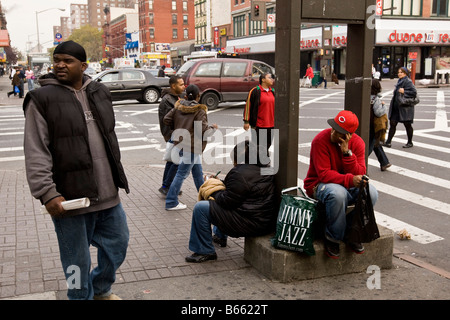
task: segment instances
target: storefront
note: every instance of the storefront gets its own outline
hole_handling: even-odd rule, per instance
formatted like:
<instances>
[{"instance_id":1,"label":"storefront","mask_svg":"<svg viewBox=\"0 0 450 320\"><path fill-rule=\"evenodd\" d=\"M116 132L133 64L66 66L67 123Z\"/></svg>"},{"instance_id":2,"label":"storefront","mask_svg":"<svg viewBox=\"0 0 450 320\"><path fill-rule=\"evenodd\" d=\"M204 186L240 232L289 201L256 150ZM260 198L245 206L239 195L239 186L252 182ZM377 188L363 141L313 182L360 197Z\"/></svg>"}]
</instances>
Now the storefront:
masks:
<instances>
[{"instance_id":1,"label":"storefront","mask_svg":"<svg viewBox=\"0 0 450 320\"><path fill-rule=\"evenodd\" d=\"M436 69L441 69L445 67L445 59L441 59L450 56L450 34L449 21L435 20L410 20L388 19L376 19L376 28L375 45L373 57L373 62L376 69L380 72L382 77L389 78L395 78L399 67L405 66L411 71L414 61L416 65L416 78L434 78Z\"/></svg>"},{"instance_id":2,"label":"storefront","mask_svg":"<svg viewBox=\"0 0 450 320\"><path fill-rule=\"evenodd\" d=\"M188 40L190 41L186 41L174 43L171 44L171 49L170 53L172 62L172 67L177 68L184 64L185 60L184 59L185 56L189 56L194 50L195 40Z\"/></svg>"},{"instance_id":3,"label":"storefront","mask_svg":"<svg viewBox=\"0 0 450 320\"><path fill-rule=\"evenodd\" d=\"M259 60L275 66L275 34L271 33L258 36L249 37L227 40L226 53L237 53L243 58ZM300 58L300 76L304 76L308 63L312 66L315 71L320 70L323 57L322 46L322 27L314 27L312 28L306 28L301 30L301 38L299 42L299 46L301 51ZM334 71L342 79L345 75L346 65L345 60L346 58L347 26L333 26L332 31L333 37L332 41L333 53L333 58L329 61L330 69Z\"/></svg>"}]
</instances>

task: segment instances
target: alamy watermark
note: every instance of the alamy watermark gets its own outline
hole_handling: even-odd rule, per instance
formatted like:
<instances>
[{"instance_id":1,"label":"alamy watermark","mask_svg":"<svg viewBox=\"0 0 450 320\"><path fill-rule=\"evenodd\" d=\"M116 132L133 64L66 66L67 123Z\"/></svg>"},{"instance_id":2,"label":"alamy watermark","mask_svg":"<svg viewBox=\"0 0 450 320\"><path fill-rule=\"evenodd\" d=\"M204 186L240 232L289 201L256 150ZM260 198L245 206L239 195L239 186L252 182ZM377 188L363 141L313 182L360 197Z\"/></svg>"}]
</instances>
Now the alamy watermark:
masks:
<instances>
[{"instance_id":1,"label":"alamy watermark","mask_svg":"<svg viewBox=\"0 0 450 320\"><path fill-rule=\"evenodd\" d=\"M243 132L235 129L218 130L208 129L203 134L202 121L195 121L193 135L186 129L176 129L172 134L172 139L177 145L170 150L170 158L176 163L182 161L188 164L195 160L208 165L217 164L221 165L226 164L234 165L233 150L237 145L237 163L261 164L261 175L273 175L278 172L279 160L279 129L259 129L257 134L256 130L252 129ZM251 141L247 155L248 159L245 159L246 155L243 142L247 140ZM265 147L270 143L267 137L270 132L271 142L270 154ZM200 157L190 157L191 152ZM256 142L257 136L259 136L258 145ZM208 143L213 147L207 148Z\"/></svg>"},{"instance_id":2,"label":"alamy watermark","mask_svg":"<svg viewBox=\"0 0 450 320\"><path fill-rule=\"evenodd\" d=\"M370 265L367 269L366 273L371 274L367 280L366 283L368 289L370 290L377 289L381 289L381 271L379 266L374 265Z\"/></svg>"}]
</instances>

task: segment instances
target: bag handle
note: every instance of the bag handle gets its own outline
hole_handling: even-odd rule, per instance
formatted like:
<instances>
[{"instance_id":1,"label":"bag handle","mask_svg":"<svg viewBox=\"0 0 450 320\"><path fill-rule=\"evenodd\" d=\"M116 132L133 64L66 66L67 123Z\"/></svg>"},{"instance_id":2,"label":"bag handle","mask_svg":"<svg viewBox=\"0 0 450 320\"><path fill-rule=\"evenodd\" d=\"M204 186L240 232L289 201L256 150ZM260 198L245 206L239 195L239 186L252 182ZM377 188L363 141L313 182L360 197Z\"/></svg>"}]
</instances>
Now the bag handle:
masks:
<instances>
[{"instance_id":1,"label":"bag handle","mask_svg":"<svg viewBox=\"0 0 450 320\"><path fill-rule=\"evenodd\" d=\"M295 190L300 191L301 193L304 197L308 197L305 193L302 188L298 186L293 186L295 187L291 187L283 189L282 189L281 193L282 195L288 192Z\"/></svg>"}]
</instances>

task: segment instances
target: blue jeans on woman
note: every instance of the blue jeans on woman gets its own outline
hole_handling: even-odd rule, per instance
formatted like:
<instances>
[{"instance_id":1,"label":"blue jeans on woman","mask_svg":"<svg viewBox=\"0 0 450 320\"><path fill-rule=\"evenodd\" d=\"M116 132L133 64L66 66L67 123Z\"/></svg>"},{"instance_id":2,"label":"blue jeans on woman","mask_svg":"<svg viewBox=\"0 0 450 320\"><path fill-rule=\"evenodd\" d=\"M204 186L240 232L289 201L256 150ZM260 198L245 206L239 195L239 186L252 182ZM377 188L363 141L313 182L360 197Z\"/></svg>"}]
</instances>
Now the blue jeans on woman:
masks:
<instances>
[{"instance_id":1,"label":"blue jeans on woman","mask_svg":"<svg viewBox=\"0 0 450 320\"><path fill-rule=\"evenodd\" d=\"M190 152L183 151L183 154L180 158L180 163L176 174L170 186L170 188L166 198L165 208L168 209L175 207L179 204L178 197L181 188L184 181L192 170L193 179L197 190L198 191L204 181L201 163L201 158L199 154L190 153Z\"/></svg>"},{"instance_id":2,"label":"blue jeans on woman","mask_svg":"<svg viewBox=\"0 0 450 320\"><path fill-rule=\"evenodd\" d=\"M214 248L211 230L211 223L210 206L209 201L204 200L197 202L195 206L194 206L189 244L189 249L195 253L204 255L216 253ZM213 231L215 235L222 239L227 239L227 235L223 234L215 225Z\"/></svg>"},{"instance_id":3,"label":"blue jeans on woman","mask_svg":"<svg viewBox=\"0 0 450 320\"><path fill-rule=\"evenodd\" d=\"M347 206L354 204L356 202L360 189L355 187L347 189L341 185L332 183L324 184L326 183L319 183L315 197L325 205L326 222L325 225L325 236L328 240L336 242L344 240L346 231L350 228L352 215L350 214L346 215ZM378 198L378 193L375 187L369 183L369 191L373 206L375 204Z\"/></svg>"},{"instance_id":4,"label":"blue jeans on woman","mask_svg":"<svg viewBox=\"0 0 450 320\"><path fill-rule=\"evenodd\" d=\"M121 204L112 208L95 212L60 218L52 218L59 243L60 257L66 278L68 289L67 297L71 300L92 300L94 295L99 296L108 296L111 292L111 286L115 282L116 272L125 259L129 238L129 232L125 213ZM98 266L91 271L91 263L90 248L91 244L98 249L97 260Z\"/></svg>"}]
</instances>

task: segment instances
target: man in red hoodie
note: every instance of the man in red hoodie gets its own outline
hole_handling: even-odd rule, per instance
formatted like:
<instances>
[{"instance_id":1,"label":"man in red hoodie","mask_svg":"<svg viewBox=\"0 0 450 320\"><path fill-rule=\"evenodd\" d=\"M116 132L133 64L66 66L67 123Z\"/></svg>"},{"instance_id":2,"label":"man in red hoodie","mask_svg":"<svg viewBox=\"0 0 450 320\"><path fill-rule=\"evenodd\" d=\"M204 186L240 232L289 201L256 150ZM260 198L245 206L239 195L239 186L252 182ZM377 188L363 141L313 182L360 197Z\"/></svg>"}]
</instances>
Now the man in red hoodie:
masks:
<instances>
[{"instance_id":1,"label":"man in red hoodie","mask_svg":"<svg viewBox=\"0 0 450 320\"><path fill-rule=\"evenodd\" d=\"M339 258L339 242L345 239L346 229L350 226L351 214L346 217L346 206L354 204L357 198L360 184L364 182L361 177L366 174L365 155L365 143L355 132L359 125L358 117L350 111L344 109L333 119L329 119L328 123L331 127L320 132L312 141L310 155L310 166L303 184L308 195L324 204L326 213L325 228L325 251L328 256L335 259ZM358 253L364 253L364 248L361 243L348 243L352 250ZM377 190L370 184L370 195L374 205L378 198Z\"/></svg>"}]
</instances>

